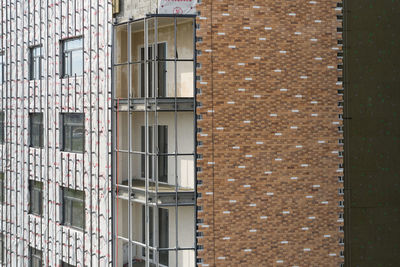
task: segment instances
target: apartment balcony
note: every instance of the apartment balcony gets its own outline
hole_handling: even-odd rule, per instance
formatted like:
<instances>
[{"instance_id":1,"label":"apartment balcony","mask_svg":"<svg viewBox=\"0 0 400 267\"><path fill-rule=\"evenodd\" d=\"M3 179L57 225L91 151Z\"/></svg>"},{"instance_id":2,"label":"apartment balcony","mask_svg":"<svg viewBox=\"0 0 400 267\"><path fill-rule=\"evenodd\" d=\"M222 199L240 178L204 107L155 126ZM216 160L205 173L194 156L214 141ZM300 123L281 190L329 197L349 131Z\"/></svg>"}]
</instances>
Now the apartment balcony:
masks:
<instances>
[{"instance_id":1,"label":"apartment balcony","mask_svg":"<svg viewBox=\"0 0 400 267\"><path fill-rule=\"evenodd\" d=\"M117 247L118 253L118 261L117 266L127 266L130 257L133 266L144 266L146 251L146 224L149 228L148 235L149 257L150 266L156 266L156 262L159 262L160 266L173 266L188 267L195 266L195 238L194 234L195 228L195 209L193 206L175 207L148 207L148 214L149 220L147 225L145 221L146 206L139 203L131 203L129 212L129 201L122 201L118 203L117 211L118 217L117 225L118 237ZM131 244L129 250L129 242Z\"/></svg>"},{"instance_id":2,"label":"apartment balcony","mask_svg":"<svg viewBox=\"0 0 400 267\"><path fill-rule=\"evenodd\" d=\"M196 205L195 180L195 106L194 87L195 83L194 28L194 17L164 17L156 16L114 26L113 87L113 128L114 176L116 224L116 265L123 267L155 266L188 267L195 266L195 210Z\"/></svg>"},{"instance_id":3,"label":"apartment balcony","mask_svg":"<svg viewBox=\"0 0 400 267\"><path fill-rule=\"evenodd\" d=\"M194 110L194 19L190 17L156 17L116 26L114 36L115 41L114 66L114 81L115 95L113 104L115 109L119 111L131 110L136 111L189 111Z\"/></svg>"}]
</instances>

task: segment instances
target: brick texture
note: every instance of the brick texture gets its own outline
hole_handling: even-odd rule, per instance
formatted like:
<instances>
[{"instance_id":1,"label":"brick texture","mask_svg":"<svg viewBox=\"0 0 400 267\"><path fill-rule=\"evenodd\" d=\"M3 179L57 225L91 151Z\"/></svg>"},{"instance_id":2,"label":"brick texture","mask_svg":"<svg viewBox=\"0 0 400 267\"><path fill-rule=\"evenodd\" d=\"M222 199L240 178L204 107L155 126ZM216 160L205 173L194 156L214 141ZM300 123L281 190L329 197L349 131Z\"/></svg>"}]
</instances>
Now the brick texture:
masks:
<instances>
[{"instance_id":1,"label":"brick texture","mask_svg":"<svg viewBox=\"0 0 400 267\"><path fill-rule=\"evenodd\" d=\"M337 91L343 89L339 78L343 75L339 69L341 47L337 42L342 39L340 16L342 11L337 1L237 0L230 1L204 0L198 5L197 29L198 44L197 101L201 103L197 109L199 131L197 136L199 143L197 152L203 156L198 159L198 233L198 266L340 266L344 259L340 255L343 248L340 242L344 235L341 231L343 207L338 203L344 199L340 192L343 185L338 179L342 174L342 147L338 141L343 138L340 131L342 110L340 104L342 97Z\"/></svg>"}]
</instances>

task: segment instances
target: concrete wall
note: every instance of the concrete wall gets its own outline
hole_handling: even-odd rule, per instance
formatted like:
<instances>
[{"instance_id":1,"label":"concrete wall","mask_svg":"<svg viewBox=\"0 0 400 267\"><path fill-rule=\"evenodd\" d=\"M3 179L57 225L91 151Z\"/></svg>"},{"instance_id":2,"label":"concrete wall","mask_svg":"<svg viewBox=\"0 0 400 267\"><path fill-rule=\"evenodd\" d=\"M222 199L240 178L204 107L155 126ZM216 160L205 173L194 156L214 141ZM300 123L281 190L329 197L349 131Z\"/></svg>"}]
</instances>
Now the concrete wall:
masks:
<instances>
[{"instance_id":1,"label":"concrete wall","mask_svg":"<svg viewBox=\"0 0 400 267\"><path fill-rule=\"evenodd\" d=\"M120 22L129 20L131 18L135 20L141 18L145 17L148 14L155 14L157 10L158 2L158 0L119 0L120 2L120 12L116 17Z\"/></svg>"}]
</instances>

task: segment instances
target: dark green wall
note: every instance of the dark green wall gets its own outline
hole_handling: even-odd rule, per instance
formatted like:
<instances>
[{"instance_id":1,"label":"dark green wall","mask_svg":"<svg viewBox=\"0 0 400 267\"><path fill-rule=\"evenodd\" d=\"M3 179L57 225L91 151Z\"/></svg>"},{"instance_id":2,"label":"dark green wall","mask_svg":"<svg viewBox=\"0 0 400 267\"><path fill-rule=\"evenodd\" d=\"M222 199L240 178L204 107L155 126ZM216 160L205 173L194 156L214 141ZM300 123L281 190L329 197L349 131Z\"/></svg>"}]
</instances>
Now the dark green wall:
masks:
<instances>
[{"instance_id":1,"label":"dark green wall","mask_svg":"<svg viewBox=\"0 0 400 267\"><path fill-rule=\"evenodd\" d=\"M400 266L400 0L345 0L345 69L344 73L345 85L345 186L346 192L345 203L346 207L345 216L345 242L346 246L345 255L346 266Z\"/></svg>"}]
</instances>

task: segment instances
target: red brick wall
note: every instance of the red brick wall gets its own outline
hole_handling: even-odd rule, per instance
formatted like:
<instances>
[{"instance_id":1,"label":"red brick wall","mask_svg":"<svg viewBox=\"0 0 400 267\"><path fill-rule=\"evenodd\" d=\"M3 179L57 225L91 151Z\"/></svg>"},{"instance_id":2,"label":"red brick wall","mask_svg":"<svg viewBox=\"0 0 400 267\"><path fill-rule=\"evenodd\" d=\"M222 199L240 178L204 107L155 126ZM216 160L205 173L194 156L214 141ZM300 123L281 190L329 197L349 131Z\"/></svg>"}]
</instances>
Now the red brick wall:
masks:
<instances>
[{"instance_id":1,"label":"red brick wall","mask_svg":"<svg viewBox=\"0 0 400 267\"><path fill-rule=\"evenodd\" d=\"M197 76L201 77L196 86L202 91L196 97L202 105L196 110L200 116L197 127L203 129L198 135L198 153L204 156L196 162L201 169L198 173L198 192L202 195L198 199L198 231L204 234L198 238L200 266L339 266L343 259L339 254L343 249L338 240L344 236L338 229L344 223L338 218L343 209L338 205L343 198L338 192L343 185L337 178L342 175L339 139L343 138L338 129L342 124L339 114L343 113L337 103L343 99L337 92L343 87L337 79L343 74L336 68L341 62L337 54L341 47L337 44L342 35L336 31L341 25L336 16L341 14L336 1L320 0L313 1L293 0L243 0L237 1L204 0L197 6L199 11L197 36L203 39L196 45L199 50Z\"/></svg>"}]
</instances>

